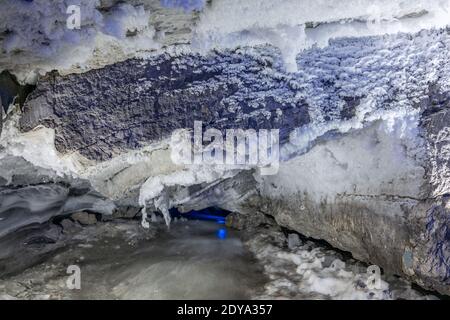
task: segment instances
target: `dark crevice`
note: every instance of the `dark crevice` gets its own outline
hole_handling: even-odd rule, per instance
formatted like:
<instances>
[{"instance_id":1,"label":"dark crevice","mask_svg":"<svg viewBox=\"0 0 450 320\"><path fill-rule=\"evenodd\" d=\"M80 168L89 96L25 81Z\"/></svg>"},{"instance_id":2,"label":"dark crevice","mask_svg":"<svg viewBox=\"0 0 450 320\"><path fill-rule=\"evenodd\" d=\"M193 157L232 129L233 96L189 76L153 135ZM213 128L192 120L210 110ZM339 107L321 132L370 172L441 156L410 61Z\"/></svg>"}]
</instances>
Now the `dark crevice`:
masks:
<instances>
[{"instance_id":1,"label":"dark crevice","mask_svg":"<svg viewBox=\"0 0 450 320\"><path fill-rule=\"evenodd\" d=\"M347 261L351 259L356 260L353 256L351 252L345 251L335 247L326 241L322 239L311 238L292 230L282 226L279 226L286 237L288 239L288 235L293 233L298 235L300 239L303 243L309 241L313 242L326 249L334 251L341 255L344 261ZM366 263L362 262L360 263L362 263L366 265Z\"/></svg>"},{"instance_id":2,"label":"dark crevice","mask_svg":"<svg viewBox=\"0 0 450 320\"><path fill-rule=\"evenodd\" d=\"M169 211L172 217L185 218L191 220L202 220L215 221L221 223L225 223L225 220L228 214L232 212L216 207L212 207L199 210L193 210L189 212L183 213L179 212L177 208L173 208Z\"/></svg>"},{"instance_id":3,"label":"dark crevice","mask_svg":"<svg viewBox=\"0 0 450 320\"><path fill-rule=\"evenodd\" d=\"M25 102L27 97L37 86L28 84L20 85L15 76L6 70L0 73L0 92L1 102L3 109L6 114L10 105L17 103L22 107Z\"/></svg>"}]
</instances>

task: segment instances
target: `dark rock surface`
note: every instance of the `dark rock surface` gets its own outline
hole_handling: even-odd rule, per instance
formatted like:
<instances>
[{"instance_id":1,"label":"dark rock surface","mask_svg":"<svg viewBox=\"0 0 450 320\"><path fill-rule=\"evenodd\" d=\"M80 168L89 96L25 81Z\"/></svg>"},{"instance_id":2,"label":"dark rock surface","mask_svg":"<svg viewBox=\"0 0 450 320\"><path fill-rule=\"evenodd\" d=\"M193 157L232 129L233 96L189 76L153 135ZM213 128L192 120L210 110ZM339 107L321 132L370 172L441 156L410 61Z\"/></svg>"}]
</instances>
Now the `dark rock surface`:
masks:
<instances>
[{"instance_id":1,"label":"dark rock surface","mask_svg":"<svg viewBox=\"0 0 450 320\"><path fill-rule=\"evenodd\" d=\"M63 228L51 223L47 222L42 224L36 223L30 224L18 229L14 232L0 238L0 277L3 277L18 273L31 266L44 261L64 246L64 237L61 233Z\"/></svg>"},{"instance_id":2,"label":"dark rock surface","mask_svg":"<svg viewBox=\"0 0 450 320\"><path fill-rule=\"evenodd\" d=\"M51 170L36 167L22 158L16 157L1 158L0 167L0 246L1 251L0 262L0 275L7 274L21 269L43 259L47 253L52 252L61 245L58 240L60 233L54 225L48 225L49 221L55 217L68 215L84 210L106 215L111 214L114 208L114 204L94 190L88 181L58 176Z\"/></svg>"},{"instance_id":3,"label":"dark rock surface","mask_svg":"<svg viewBox=\"0 0 450 320\"><path fill-rule=\"evenodd\" d=\"M71 215L71 218L82 225L92 225L97 223L97 219L95 214L93 214L86 212L76 212Z\"/></svg>"},{"instance_id":4,"label":"dark rock surface","mask_svg":"<svg viewBox=\"0 0 450 320\"><path fill-rule=\"evenodd\" d=\"M280 128L281 139L287 140L290 129L309 122L308 107L303 101L295 99L295 92L289 89L288 83L279 80L277 74L261 74L270 66L270 62L263 59L253 59L242 54L230 52L226 54L216 54L206 57L194 55L175 58L164 55L148 61L132 59L109 66L103 69L89 71L82 76L72 75L61 77L55 74L47 76L29 98L20 124L22 130L30 130L40 124L57 129L56 147L60 152L78 151L89 159L107 160L121 151L139 148L153 141L169 137L175 129L194 127L194 121L203 121L204 128L213 127L218 129L237 128L245 129L250 128L259 129ZM277 109L283 110L283 117L277 116Z\"/></svg>"}]
</instances>

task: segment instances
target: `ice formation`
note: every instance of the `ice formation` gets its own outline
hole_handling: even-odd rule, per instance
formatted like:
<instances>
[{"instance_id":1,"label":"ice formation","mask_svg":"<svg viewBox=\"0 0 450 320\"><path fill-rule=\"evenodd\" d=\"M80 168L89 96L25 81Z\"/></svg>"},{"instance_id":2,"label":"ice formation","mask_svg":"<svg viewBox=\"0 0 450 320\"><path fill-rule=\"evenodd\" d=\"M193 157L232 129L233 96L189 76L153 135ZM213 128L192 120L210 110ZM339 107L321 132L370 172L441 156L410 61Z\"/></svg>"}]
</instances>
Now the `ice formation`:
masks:
<instances>
[{"instance_id":1,"label":"ice formation","mask_svg":"<svg viewBox=\"0 0 450 320\"><path fill-rule=\"evenodd\" d=\"M63 156L56 151L54 142L55 136L54 130L42 126L36 128L31 132L25 133L21 133L17 125L20 113L16 110L11 112L9 119L5 122L0 140L0 160L8 156L12 156L21 157L33 164L39 167L53 170L61 176L67 175L71 176L76 175L80 168L80 166L76 159L70 155Z\"/></svg>"},{"instance_id":2,"label":"ice formation","mask_svg":"<svg viewBox=\"0 0 450 320\"><path fill-rule=\"evenodd\" d=\"M222 167L213 167L206 165L197 165L185 168L163 176L157 176L149 177L140 189L139 196L139 204L143 207L142 214L143 212L142 223L143 227L148 228L147 217L147 208L151 203L151 207L159 211L163 214L166 224L169 228L171 220L169 209L178 205L180 205L189 200L188 195L185 196L177 199L171 199L167 188L183 187L185 188L194 185L198 185L206 183L210 183L231 177L237 173Z\"/></svg>"},{"instance_id":3,"label":"ice formation","mask_svg":"<svg viewBox=\"0 0 450 320\"><path fill-rule=\"evenodd\" d=\"M108 62L144 50L149 51L159 48L154 39L155 29L149 25L149 13L141 6L134 6L125 3L119 4L106 13L99 10L100 1L81 0L75 1L59 0L50 2L45 0L26 1L4 0L2 4L2 18L0 22L0 33L3 33L3 40L0 36L0 47L2 51L0 58L0 70L5 69L12 70L21 82L36 82L35 72L43 74L54 69L69 72L85 70L94 67L98 67ZM80 6L81 29L68 29L66 23L70 15L66 12L70 4ZM128 33L135 36L127 37Z\"/></svg>"},{"instance_id":4,"label":"ice formation","mask_svg":"<svg viewBox=\"0 0 450 320\"><path fill-rule=\"evenodd\" d=\"M202 12L198 18L192 16L190 23L182 19L169 21L173 25L180 24L180 29L191 28L191 35L185 35L178 31L180 40L172 39L168 47L164 37L173 31L164 29L164 25L156 32L155 22L151 17L151 9L156 8L154 1L144 1L144 6L119 3L101 11L101 1L80 0L76 1L59 0L50 4L46 0L24 1L5 0L2 4L2 13L4 17L0 23L0 30L3 34L0 41L4 57L0 58L0 69L10 69L24 82L32 82L36 80L35 74L57 69L63 72L83 71L142 53L160 50L177 51L172 46L186 41L191 44L184 49L205 52L211 49L219 49L266 44L272 44L281 50L286 70L290 72L298 71L296 56L303 50L315 45L326 46L329 40L340 37L356 37L418 31L424 29L446 27L450 18L450 3L445 0L392 1L388 0L353 0L344 2L337 0L286 0L278 3L270 0L217 0L207 3L203 0L182 1L162 0L160 6L174 10L181 8L188 12ZM74 4L81 7L81 30L70 30L66 28L67 7Z\"/></svg>"},{"instance_id":5,"label":"ice formation","mask_svg":"<svg viewBox=\"0 0 450 320\"><path fill-rule=\"evenodd\" d=\"M401 32L416 32L422 29L447 26L450 16L450 5L448 1L442 0L397 1L383 0L372 1L356 0L347 1L331 0L287 0L280 3L269 0L253 0L249 1L229 0L225 1L215 1L203 11L194 34L193 47L204 51L213 48L234 48L240 46L249 46L261 44L272 44L281 50L287 71L292 72L297 71L296 57L301 51L314 45L326 46L329 40L338 37L357 37L373 35L391 34Z\"/></svg>"},{"instance_id":6,"label":"ice formation","mask_svg":"<svg viewBox=\"0 0 450 320\"><path fill-rule=\"evenodd\" d=\"M264 266L265 272L270 280L265 286L265 292L255 298L262 299L282 299L286 297L293 299L319 299L352 300L430 299L438 299L431 295L424 295L411 288L411 284L402 280L380 274L379 278L375 279L368 266L349 258L345 258L341 253L328 249L324 246L309 240L305 241L298 240L294 243L290 241L291 245L287 248L283 247L282 236L276 231L261 231L245 243ZM296 234L288 234L290 239Z\"/></svg>"}]
</instances>

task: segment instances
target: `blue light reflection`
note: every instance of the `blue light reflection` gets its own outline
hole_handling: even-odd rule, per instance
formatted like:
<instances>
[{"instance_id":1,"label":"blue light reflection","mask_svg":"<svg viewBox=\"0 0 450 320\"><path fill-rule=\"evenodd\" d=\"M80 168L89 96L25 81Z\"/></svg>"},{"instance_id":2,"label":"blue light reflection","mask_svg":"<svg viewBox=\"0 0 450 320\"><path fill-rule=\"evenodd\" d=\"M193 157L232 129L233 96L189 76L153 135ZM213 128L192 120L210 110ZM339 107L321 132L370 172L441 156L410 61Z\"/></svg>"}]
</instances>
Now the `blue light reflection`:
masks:
<instances>
[{"instance_id":1,"label":"blue light reflection","mask_svg":"<svg viewBox=\"0 0 450 320\"><path fill-rule=\"evenodd\" d=\"M216 234L219 239L223 239L222 240L227 238L227 230L224 228L219 228L221 229L217 230Z\"/></svg>"}]
</instances>

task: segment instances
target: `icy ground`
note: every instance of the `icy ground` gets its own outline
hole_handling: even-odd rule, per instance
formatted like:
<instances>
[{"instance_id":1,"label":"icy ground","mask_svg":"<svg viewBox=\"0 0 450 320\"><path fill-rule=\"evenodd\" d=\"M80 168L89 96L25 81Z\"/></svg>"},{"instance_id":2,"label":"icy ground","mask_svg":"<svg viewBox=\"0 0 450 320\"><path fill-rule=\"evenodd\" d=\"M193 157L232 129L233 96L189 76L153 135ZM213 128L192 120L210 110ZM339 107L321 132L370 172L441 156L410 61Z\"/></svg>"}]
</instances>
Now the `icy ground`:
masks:
<instances>
[{"instance_id":1,"label":"icy ground","mask_svg":"<svg viewBox=\"0 0 450 320\"><path fill-rule=\"evenodd\" d=\"M397 277L381 275L381 282L374 289L370 289L368 285L370 280L367 270L368 266L349 257L344 253L336 251L324 244L306 240L302 240L295 234L290 234L287 238L281 231L268 229L257 232L251 239L246 242L247 247L253 252L258 260L264 267L264 273L271 279L266 283L264 294L253 297L257 299L315 299L374 300L406 299L410 300L419 299L438 299L435 296L420 292L412 288L411 283Z\"/></svg>"},{"instance_id":2,"label":"icy ground","mask_svg":"<svg viewBox=\"0 0 450 320\"><path fill-rule=\"evenodd\" d=\"M142 229L138 221L112 221L82 228L74 224L66 227L65 232L73 233L76 242L43 263L27 270L21 274L0 281L0 299L250 299L395 299L399 298L420 299L432 299L434 296L425 296L411 288L407 282L393 278L382 281L382 290L370 290L363 285L367 279L366 266L356 261L343 258L340 253L313 242L289 241L278 228L260 229L254 234L246 234L251 240L243 241L240 233L215 223L202 221L175 221L168 231L163 222L150 224L150 229ZM68 276L66 270L69 265L78 265L81 270L81 290L68 290L66 283Z\"/></svg>"},{"instance_id":3,"label":"icy ground","mask_svg":"<svg viewBox=\"0 0 450 320\"><path fill-rule=\"evenodd\" d=\"M248 299L261 291L266 280L261 268L239 239L236 232L229 230L224 240L223 225L203 221L173 222L169 231L162 222L157 227L150 223L150 229L143 229L138 221L122 223L109 222L100 226L88 227L75 236L80 242L41 264L19 275L0 282L0 298L39 299L227 299ZM68 290L66 284L67 277L66 270L69 265L78 265L81 270L81 290Z\"/></svg>"}]
</instances>

